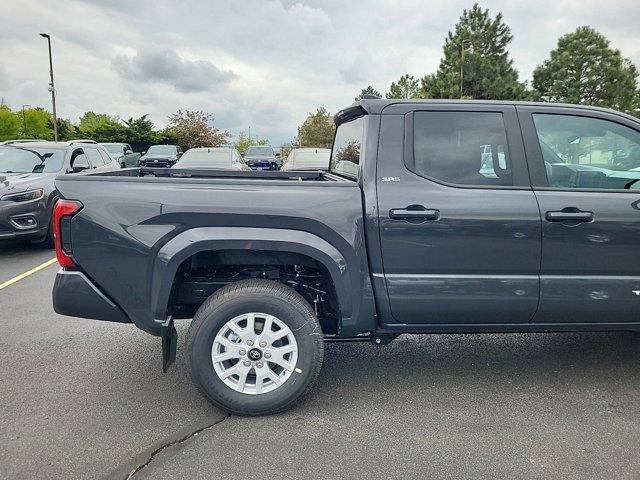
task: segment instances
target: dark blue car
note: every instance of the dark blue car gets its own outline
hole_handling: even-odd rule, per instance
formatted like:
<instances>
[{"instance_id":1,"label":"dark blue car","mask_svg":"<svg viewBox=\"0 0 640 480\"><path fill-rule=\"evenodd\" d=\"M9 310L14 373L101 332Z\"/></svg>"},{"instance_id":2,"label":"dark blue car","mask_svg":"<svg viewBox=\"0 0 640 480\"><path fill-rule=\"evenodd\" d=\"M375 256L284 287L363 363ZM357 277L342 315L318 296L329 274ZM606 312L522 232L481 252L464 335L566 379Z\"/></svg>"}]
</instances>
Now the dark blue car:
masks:
<instances>
[{"instance_id":1,"label":"dark blue car","mask_svg":"<svg viewBox=\"0 0 640 480\"><path fill-rule=\"evenodd\" d=\"M247 149L244 157L247 164L252 170L277 170L277 165L275 153L273 148L269 146L252 146Z\"/></svg>"}]
</instances>

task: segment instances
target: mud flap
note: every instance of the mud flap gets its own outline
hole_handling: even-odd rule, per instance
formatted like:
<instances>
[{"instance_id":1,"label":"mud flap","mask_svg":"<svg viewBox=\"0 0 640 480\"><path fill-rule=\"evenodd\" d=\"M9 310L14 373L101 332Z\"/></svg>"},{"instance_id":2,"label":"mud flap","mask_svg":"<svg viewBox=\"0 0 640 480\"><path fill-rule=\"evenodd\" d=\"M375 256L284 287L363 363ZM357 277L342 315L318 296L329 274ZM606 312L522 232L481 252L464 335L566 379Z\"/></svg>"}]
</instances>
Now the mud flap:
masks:
<instances>
[{"instance_id":1,"label":"mud flap","mask_svg":"<svg viewBox=\"0 0 640 480\"><path fill-rule=\"evenodd\" d=\"M162 359L162 363L163 373L166 373L170 365L175 362L177 347L177 332L174 326L173 319L169 319L167 323L161 326Z\"/></svg>"}]
</instances>

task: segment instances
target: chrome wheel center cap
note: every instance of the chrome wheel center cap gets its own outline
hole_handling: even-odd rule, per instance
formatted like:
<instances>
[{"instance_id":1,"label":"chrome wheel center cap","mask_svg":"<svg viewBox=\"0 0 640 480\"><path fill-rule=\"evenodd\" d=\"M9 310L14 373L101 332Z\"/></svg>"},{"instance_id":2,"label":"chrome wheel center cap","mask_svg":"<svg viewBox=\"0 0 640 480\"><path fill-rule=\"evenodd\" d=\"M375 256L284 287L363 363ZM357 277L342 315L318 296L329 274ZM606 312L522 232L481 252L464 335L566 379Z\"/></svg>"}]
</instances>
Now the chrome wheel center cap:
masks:
<instances>
[{"instance_id":1,"label":"chrome wheel center cap","mask_svg":"<svg viewBox=\"0 0 640 480\"><path fill-rule=\"evenodd\" d=\"M248 357L253 361L257 361L261 359L263 355L260 349L256 348L251 348L248 353Z\"/></svg>"}]
</instances>

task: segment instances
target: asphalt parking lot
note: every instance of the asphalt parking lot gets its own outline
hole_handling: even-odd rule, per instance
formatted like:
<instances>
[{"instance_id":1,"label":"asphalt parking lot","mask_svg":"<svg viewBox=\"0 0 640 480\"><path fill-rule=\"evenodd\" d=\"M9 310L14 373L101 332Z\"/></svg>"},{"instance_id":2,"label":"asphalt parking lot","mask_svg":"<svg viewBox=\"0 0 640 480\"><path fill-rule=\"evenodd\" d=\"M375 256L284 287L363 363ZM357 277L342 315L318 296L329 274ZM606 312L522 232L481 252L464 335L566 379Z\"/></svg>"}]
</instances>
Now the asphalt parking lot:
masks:
<instances>
[{"instance_id":1,"label":"asphalt parking lot","mask_svg":"<svg viewBox=\"0 0 640 480\"><path fill-rule=\"evenodd\" d=\"M178 325L181 342L176 363L166 375L161 373L159 340L130 326L62 317L53 312L49 295L58 266L52 264L0 290L0 478L127 478L133 470L132 478L572 478L638 478L640 437L640 337L626 333L404 336L384 348L365 344L328 344L323 369L316 387L292 411L265 418L230 417L207 404L190 385L182 356L186 323ZM0 245L0 285L54 257L53 251L30 245Z\"/></svg>"}]
</instances>

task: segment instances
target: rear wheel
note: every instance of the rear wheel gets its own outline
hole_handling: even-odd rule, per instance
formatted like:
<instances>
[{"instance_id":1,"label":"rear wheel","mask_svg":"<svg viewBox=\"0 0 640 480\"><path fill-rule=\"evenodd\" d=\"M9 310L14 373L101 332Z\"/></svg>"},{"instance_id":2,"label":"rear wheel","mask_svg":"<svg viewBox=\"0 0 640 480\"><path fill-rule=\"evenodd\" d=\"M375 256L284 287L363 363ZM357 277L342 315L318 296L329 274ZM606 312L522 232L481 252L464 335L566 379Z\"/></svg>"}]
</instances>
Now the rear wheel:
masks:
<instances>
[{"instance_id":1,"label":"rear wheel","mask_svg":"<svg viewBox=\"0 0 640 480\"><path fill-rule=\"evenodd\" d=\"M308 390L319 374L323 356L323 338L319 323L313 311L303 297L292 289L274 281L264 280L245 280L228 285L217 291L199 308L189 328L187 343L188 348L187 359L194 382L203 395L215 405L230 412L243 415L261 415L275 413L289 407Z\"/></svg>"}]
</instances>

